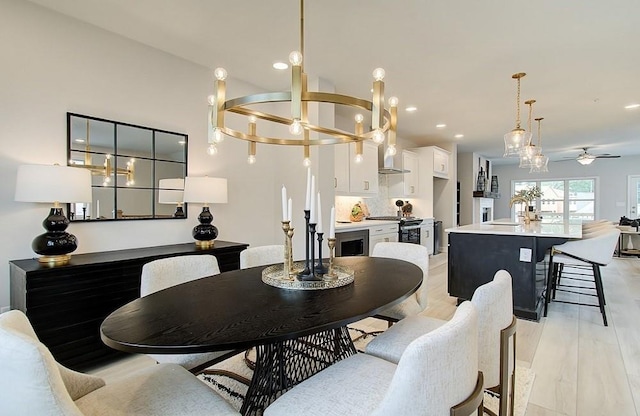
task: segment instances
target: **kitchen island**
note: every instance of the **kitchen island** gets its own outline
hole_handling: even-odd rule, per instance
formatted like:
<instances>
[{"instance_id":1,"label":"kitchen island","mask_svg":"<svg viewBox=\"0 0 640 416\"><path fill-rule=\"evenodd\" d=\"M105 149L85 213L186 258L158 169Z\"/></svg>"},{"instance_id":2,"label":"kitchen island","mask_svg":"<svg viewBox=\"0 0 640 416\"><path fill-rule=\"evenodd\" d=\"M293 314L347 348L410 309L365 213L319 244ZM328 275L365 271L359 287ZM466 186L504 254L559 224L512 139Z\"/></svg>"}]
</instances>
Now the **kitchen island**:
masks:
<instances>
[{"instance_id":1,"label":"kitchen island","mask_svg":"<svg viewBox=\"0 0 640 416\"><path fill-rule=\"evenodd\" d=\"M537 221L527 224L507 219L498 220L445 229L448 236L448 291L451 296L457 297L459 302L471 299L476 288L492 280L495 273L503 268L512 274L513 286L514 314L518 317L537 321L540 317L543 305L542 293L545 287L546 271L545 255L550 247L563 243L570 239L578 239L582 237L581 221L565 223L548 223Z\"/></svg>"}]
</instances>

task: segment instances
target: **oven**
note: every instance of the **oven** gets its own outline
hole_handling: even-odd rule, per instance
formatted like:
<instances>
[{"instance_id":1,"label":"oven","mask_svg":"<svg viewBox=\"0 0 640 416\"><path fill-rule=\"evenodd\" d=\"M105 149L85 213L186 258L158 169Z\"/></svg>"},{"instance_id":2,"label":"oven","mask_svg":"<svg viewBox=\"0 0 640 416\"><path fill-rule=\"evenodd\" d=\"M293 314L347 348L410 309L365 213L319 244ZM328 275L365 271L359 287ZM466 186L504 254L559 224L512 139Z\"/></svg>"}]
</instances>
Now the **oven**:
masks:
<instances>
[{"instance_id":1,"label":"oven","mask_svg":"<svg viewBox=\"0 0 640 416\"><path fill-rule=\"evenodd\" d=\"M381 220L394 221L398 222L398 242L418 244L421 244L421 224L423 221L421 218L407 217L380 216L382 217L366 217L370 220Z\"/></svg>"},{"instance_id":2,"label":"oven","mask_svg":"<svg viewBox=\"0 0 640 416\"><path fill-rule=\"evenodd\" d=\"M336 232L335 236L336 240L335 245L335 257L350 256L365 256L369 254L369 230L356 230L358 231Z\"/></svg>"},{"instance_id":3,"label":"oven","mask_svg":"<svg viewBox=\"0 0 640 416\"><path fill-rule=\"evenodd\" d=\"M400 242L417 244L421 244L421 224L422 220L410 220L406 221L401 221L399 225L399 229L398 240Z\"/></svg>"}]
</instances>

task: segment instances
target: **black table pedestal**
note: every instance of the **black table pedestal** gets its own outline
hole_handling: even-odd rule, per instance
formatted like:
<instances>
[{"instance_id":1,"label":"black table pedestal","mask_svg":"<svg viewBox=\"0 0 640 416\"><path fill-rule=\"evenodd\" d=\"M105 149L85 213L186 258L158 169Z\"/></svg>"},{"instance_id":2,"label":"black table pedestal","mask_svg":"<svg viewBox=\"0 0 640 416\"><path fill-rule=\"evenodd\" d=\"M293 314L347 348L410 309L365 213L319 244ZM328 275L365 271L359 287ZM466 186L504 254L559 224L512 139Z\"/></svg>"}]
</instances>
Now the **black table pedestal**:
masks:
<instances>
[{"instance_id":1,"label":"black table pedestal","mask_svg":"<svg viewBox=\"0 0 640 416\"><path fill-rule=\"evenodd\" d=\"M242 415L261 415L266 407L284 393L296 385L334 363L355 354L356 350L346 327L341 327L290 340L256 346L257 353L256 366L254 374L241 409Z\"/></svg>"}]
</instances>

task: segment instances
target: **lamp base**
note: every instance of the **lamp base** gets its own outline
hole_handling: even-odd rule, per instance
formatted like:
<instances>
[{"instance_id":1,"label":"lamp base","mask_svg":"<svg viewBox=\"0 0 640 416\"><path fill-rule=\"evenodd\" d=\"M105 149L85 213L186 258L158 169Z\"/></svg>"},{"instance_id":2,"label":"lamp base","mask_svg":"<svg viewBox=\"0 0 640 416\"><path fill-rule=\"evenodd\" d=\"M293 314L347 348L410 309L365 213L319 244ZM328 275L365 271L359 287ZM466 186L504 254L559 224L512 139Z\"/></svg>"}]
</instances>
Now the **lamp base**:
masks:
<instances>
[{"instance_id":1,"label":"lamp base","mask_svg":"<svg viewBox=\"0 0 640 416\"><path fill-rule=\"evenodd\" d=\"M32 242L32 248L34 252L42 256L37 260L41 263L55 266L68 263L70 258L69 254L77 249L78 243L77 239L74 235L70 234L65 231L70 221L65 216L61 207L53 207L50 211L49 216L43 221L43 225L47 232L36 237Z\"/></svg>"},{"instance_id":2,"label":"lamp base","mask_svg":"<svg viewBox=\"0 0 640 416\"><path fill-rule=\"evenodd\" d=\"M61 255L42 256L38 258L38 262L53 267L64 265L68 264L70 260L71 256L67 254Z\"/></svg>"},{"instance_id":3,"label":"lamp base","mask_svg":"<svg viewBox=\"0 0 640 416\"><path fill-rule=\"evenodd\" d=\"M173 215L174 218L185 218L186 216L184 212L183 207L179 205L179 206L176 207L176 210Z\"/></svg>"},{"instance_id":4,"label":"lamp base","mask_svg":"<svg viewBox=\"0 0 640 416\"><path fill-rule=\"evenodd\" d=\"M196 240L195 243L196 246L201 249L208 249L214 247L215 241L216 240Z\"/></svg>"},{"instance_id":5,"label":"lamp base","mask_svg":"<svg viewBox=\"0 0 640 416\"><path fill-rule=\"evenodd\" d=\"M215 238L218 236L218 231L217 227L211 224L213 217L208 207L204 207L198 219L201 222L193 228L192 233L193 238L196 240L196 245L200 248L206 248L213 247Z\"/></svg>"}]
</instances>

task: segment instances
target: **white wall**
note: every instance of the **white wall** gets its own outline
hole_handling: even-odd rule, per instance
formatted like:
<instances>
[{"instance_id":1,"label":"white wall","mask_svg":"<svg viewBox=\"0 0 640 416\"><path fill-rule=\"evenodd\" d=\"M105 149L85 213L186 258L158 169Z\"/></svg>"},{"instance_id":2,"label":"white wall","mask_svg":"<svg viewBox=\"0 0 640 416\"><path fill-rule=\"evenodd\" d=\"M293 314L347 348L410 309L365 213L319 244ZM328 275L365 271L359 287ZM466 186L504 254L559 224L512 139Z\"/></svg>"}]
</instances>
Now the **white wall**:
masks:
<instances>
[{"instance_id":1,"label":"white wall","mask_svg":"<svg viewBox=\"0 0 640 416\"><path fill-rule=\"evenodd\" d=\"M518 165L493 165L494 174L498 174L502 198L495 201L495 209L494 218L506 218L510 216L509 200L512 193L511 180L522 180L575 178L592 177L598 178L598 185L597 194L598 204L596 208L597 219L605 219L616 221L627 212L627 175L640 175L640 156L630 156L616 159L597 159L591 165L585 166L579 165L574 159L560 162L549 162L549 173L542 173L530 174L528 169L519 168Z\"/></svg>"},{"instance_id":2,"label":"white wall","mask_svg":"<svg viewBox=\"0 0 640 416\"><path fill-rule=\"evenodd\" d=\"M44 231L41 224L49 209L48 205L14 202L16 170L21 163L66 164L66 111L189 134L188 174L227 177L229 190L228 204L213 205L214 223L220 230L219 239L259 245L282 243L280 189L284 183L294 201L294 225L301 226L307 170L302 165L302 149L295 147L258 145L256 165L246 164L247 142L228 138L220 146L220 154L214 157L206 155L206 136L207 96L213 92L211 70L40 7L29 2L14 0L0 0L0 49L3 55L0 80L0 173L3 179L0 191L0 216L3 229L0 248L0 307L9 306L9 260L34 257L30 247L33 238ZM68 230L79 238L78 253L93 252L187 242L191 242L191 228L196 224L200 206L190 204L187 220L170 220L71 224ZM262 90L234 79L231 73L227 83L227 98ZM319 180L319 190L333 189L333 175L318 176L319 151L312 150L313 169ZM303 253L304 239L299 234L294 240L294 253ZM331 197L327 197L324 209L327 224ZM259 134L270 129L258 123Z\"/></svg>"}]
</instances>

